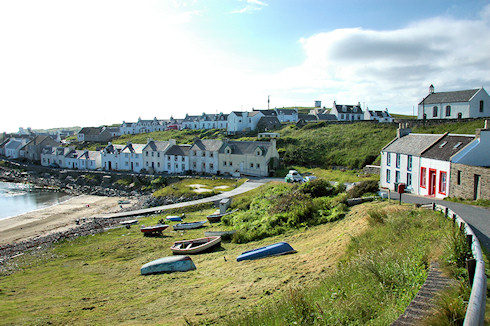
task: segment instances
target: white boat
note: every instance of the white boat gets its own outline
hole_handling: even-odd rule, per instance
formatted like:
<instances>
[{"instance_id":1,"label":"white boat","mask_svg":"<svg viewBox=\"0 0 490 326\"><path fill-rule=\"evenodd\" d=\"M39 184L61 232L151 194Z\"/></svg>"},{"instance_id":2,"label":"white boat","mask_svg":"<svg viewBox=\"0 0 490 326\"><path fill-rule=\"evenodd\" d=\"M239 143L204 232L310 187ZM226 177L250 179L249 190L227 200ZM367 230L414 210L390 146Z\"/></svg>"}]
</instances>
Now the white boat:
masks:
<instances>
[{"instance_id":1,"label":"white boat","mask_svg":"<svg viewBox=\"0 0 490 326\"><path fill-rule=\"evenodd\" d=\"M181 230L194 229L202 227L207 221L197 221L199 222L184 223L180 223L173 226L173 229L176 230Z\"/></svg>"},{"instance_id":2,"label":"white boat","mask_svg":"<svg viewBox=\"0 0 490 326\"><path fill-rule=\"evenodd\" d=\"M188 240L176 241L171 247L172 252L175 254L184 254L182 255L191 254L196 254L204 251L214 246L218 245L221 241L221 237L217 236L211 236L213 237L208 237L196 239Z\"/></svg>"}]
</instances>

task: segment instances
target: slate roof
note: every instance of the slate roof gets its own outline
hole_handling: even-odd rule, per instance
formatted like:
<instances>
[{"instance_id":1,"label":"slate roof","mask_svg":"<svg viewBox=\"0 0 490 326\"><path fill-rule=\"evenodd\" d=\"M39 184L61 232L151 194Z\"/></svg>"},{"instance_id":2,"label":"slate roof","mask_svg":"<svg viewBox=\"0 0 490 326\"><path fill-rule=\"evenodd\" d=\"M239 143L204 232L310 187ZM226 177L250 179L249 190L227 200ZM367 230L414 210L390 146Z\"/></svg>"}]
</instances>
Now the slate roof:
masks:
<instances>
[{"instance_id":1,"label":"slate roof","mask_svg":"<svg viewBox=\"0 0 490 326\"><path fill-rule=\"evenodd\" d=\"M86 151L78 158L83 159L96 159L96 158L101 156L101 153L98 151Z\"/></svg>"},{"instance_id":2,"label":"slate roof","mask_svg":"<svg viewBox=\"0 0 490 326\"><path fill-rule=\"evenodd\" d=\"M78 132L79 134L90 135L98 135L103 131L103 127L84 127Z\"/></svg>"},{"instance_id":3,"label":"slate roof","mask_svg":"<svg viewBox=\"0 0 490 326\"><path fill-rule=\"evenodd\" d=\"M259 146L262 150L262 156L266 156L267 152L271 146L271 142L253 141L226 141L220 149L218 153L225 153L225 149L229 146L232 150L231 154L240 155L244 155L246 154L251 155L255 155L255 151Z\"/></svg>"},{"instance_id":4,"label":"slate roof","mask_svg":"<svg viewBox=\"0 0 490 326\"><path fill-rule=\"evenodd\" d=\"M16 140L12 140L5 145L5 149L17 149L23 145L23 142Z\"/></svg>"},{"instance_id":5,"label":"slate roof","mask_svg":"<svg viewBox=\"0 0 490 326\"><path fill-rule=\"evenodd\" d=\"M171 147L170 148L166 153L166 155L189 156L189 150L190 152L191 145L175 145Z\"/></svg>"},{"instance_id":6,"label":"slate roof","mask_svg":"<svg viewBox=\"0 0 490 326\"><path fill-rule=\"evenodd\" d=\"M124 145L114 144L110 144L104 148L104 151L108 153L112 153L119 152L126 146Z\"/></svg>"},{"instance_id":7,"label":"slate roof","mask_svg":"<svg viewBox=\"0 0 490 326\"><path fill-rule=\"evenodd\" d=\"M168 146L169 145L169 141L150 141L143 149L143 150L148 151L157 151L161 152L165 150Z\"/></svg>"},{"instance_id":8,"label":"slate roof","mask_svg":"<svg viewBox=\"0 0 490 326\"><path fill-rule=\"evenodd\" d=\"M191 147L191 151L192 150L211 151L214 152L218 151L223 143L223 141L222 140L218 140L206 139L204 140L196 139Z\"/></svg>"},{"instance_id":9,"label":"slate roof","mask_svg":"<svg viewBox=\"0 0 490 326\"><path fill-rule=\"evenodd\" d=\"M307 114L298 114L298 118L299 120L312 121L318 120L318 119L315 115Z\"/></svg>"},{"instance_id":10,"label":"slate roof","mask_svg":"<svg viewBox=\"0 0 490 326\"><path fill-rule=\"evenodd\" d=\"M449 161L450 158L475 139L475 135L454 135L448 134L440 139L422 153L422 157L440 160L445 161Z\"/></svg>"},{"instance_id":11,"label":"slate roof","mask_svg":"<svg viewBox=\"0 0 490 326\"><path fill-rule=\"evenodd\" d=\"M443 103L464 102L468 102L480 89L470 89L472 90L467 90L447 92L439 92L430 94L422 100L419 104L438 104Z\"/></svg>"},{"instance_id":12,"label":"slate roof","mask_svg":"<svg viewBox=\"0 0 490 326\"><path fill-rule=\"evenodd\" d=\"M277 114L288 115L293 115L298 113L297 110L298 109L276 109Z\"/></svg>"},{"instance_id":13,"label":"slate roof","mask_svg":"<svg viewBox=\"0 0 490 326\"><path fill-rule=\"evenodd\" d=\"M129 144L125 146L122 151L122 152L126 153L130 152L131 153L142 153L143 148L147 145L145 144Z\"/></svg>"},{"instance_id":14,"label":"slate roof","mask_svg":"<svg viewBox=\"0 0 490 326\"><path fill-rule=\"evenodd\" d=\"M319 121L320 120L325 121L330 120L337 120L337 117L335 115L331 114L319 114L317 116Z\"/></svg>"},{"instance_id":15,"label":"slate roof","mask_svg":"<svg viewBox=\"0 0 490 326\"><path fill-rule=\"evenodd\" d=\"M339 113L361 114L364 113L359 105L343 105L335 104L335 107ZM345 112L344 110L345 108Z\"/></svg>"},{"instance_id":16,"label":"slate roof","mask_svg":"<svg viewBox=\"0 0 490 326\"><path fill-rule=\"evenodd\" d=\"M276 116L264 116L260 118L257 124L257 126L260 126L260 128L268 128L272 129L277 127L281 125L280 121L279 120Z\"/></svg>"},{"instance_id":17,"label":"slate roof","mask_svg":"<svg viewBox=\"0 0 490 326\"><path fill-rule=\"evenodd\" d=\"M410 155L420 156L422 152L423 152L440 138L444 135L440 134L412 134L412 133L400 138L397 138L390 143L381 150L385 152L390 152L403 154Z\"/></svg>"},{"instance_id":18,"label":"slate roof","mask_svg":"<svg viewBox=\"0 0 490 326\"><path fill-rule=\"evenodd\" d=\"M382 111L378 110L374 111L375 110L369 110L369 112L372 116L376 116L382 118L391 117L391 115L386 111Z\"/></svg>"},{"instance_id":19,"label":"slate roof","mask_svg":"<svg viewBox=\"0 0 490 326\"><path fill-rule=\"evenodd\" d=\"M276 112L273 110L254 110L250 113L259 112L260 112L266 116L277 116ZM249 116L252 116L252 114L249 114Z\"/></svg>"}]
</instances>

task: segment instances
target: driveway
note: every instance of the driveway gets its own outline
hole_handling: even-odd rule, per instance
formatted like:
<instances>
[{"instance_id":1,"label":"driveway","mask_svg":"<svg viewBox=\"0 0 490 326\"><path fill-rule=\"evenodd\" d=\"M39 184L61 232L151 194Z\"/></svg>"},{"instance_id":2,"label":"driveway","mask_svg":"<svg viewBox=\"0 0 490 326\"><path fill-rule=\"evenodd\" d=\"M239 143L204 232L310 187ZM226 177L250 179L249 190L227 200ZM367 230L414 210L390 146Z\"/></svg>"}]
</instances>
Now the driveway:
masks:
<instances>
[{"instance_id":1,"label":"driveway","mask_svg":"<svg viewBox=\"0 0 490 326\"><path fill-rule=\"evenodd\" d=\"M481 207L457 203L429 197L425 197L408 194L402 194L402 201L406 203L422 204L435 203L449 208L457 214L470 226L477 236L482 246L488 251L490 251L490 209ZM399 200L399 194L397 193L391 192L391 199Z\"/></svg>"}]
</instances>

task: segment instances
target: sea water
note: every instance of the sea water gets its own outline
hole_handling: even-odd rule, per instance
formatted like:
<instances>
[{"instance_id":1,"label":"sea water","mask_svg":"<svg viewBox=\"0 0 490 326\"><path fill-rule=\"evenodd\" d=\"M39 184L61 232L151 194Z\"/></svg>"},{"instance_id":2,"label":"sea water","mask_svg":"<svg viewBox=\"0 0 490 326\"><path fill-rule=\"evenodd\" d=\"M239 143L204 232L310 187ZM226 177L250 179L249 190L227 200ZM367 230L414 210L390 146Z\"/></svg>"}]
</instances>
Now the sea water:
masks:
<instances>
[{"instance_id":1,"label":"sea water","mask_svg":"<svg viewBox=\"0 0 490 326\"><path fill-rule=\"evenodd\" d=\"M33 189L31 185L4 182L0 182L0 219L4 219L10 217L55 205L67 200L71 197L65 193Z\"/></svg>"}]
</instances>

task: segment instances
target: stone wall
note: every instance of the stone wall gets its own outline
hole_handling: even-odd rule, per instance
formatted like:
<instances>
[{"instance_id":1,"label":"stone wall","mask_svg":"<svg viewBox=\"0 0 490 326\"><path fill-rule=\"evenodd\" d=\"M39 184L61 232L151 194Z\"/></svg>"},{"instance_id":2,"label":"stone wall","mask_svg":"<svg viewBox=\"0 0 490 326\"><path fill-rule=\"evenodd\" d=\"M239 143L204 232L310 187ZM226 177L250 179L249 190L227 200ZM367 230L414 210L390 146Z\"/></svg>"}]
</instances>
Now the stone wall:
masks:
<instances>
[{"instance_id":1,"label":"stone wall","mask_svg":"<svg viewBox=\"0 0 490 326\"><path fill-rule=\"evenodd\" d=\"M380 166L372 165L367 165L363 168L363 172L367 174L380 174Z\"/></svg>"},{"instance_id":2,"label":"stone wall","mask_svg":"<svg viewBox=\"0 0 490 326\"><path fill-rule=\"evenodd\" d=\"M490 199L490 168L481 167L464 165L465 164L459 164L451 163L451 169L450 190L449 195L452 197L456 197L468 199L474 199L475 175L480 175L480 192L478 195L478 199ZM458 170L460 175L460 184L458 184Z\"/></svg>"}]
</instances>

